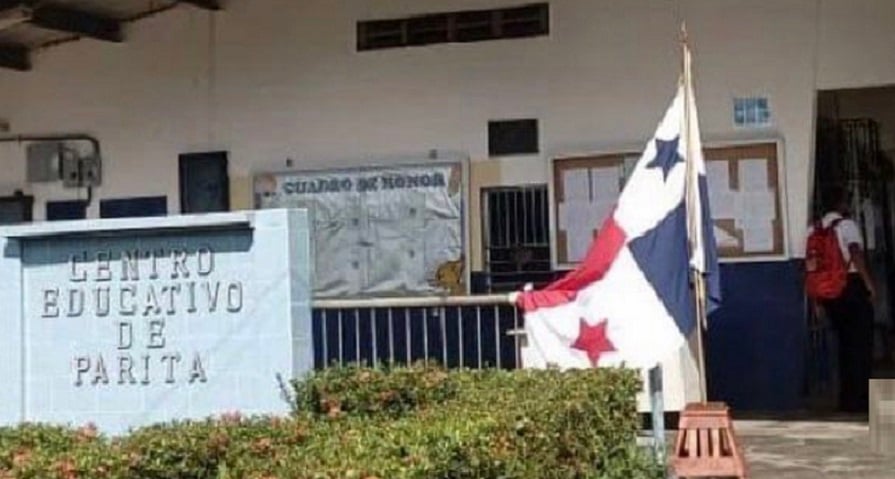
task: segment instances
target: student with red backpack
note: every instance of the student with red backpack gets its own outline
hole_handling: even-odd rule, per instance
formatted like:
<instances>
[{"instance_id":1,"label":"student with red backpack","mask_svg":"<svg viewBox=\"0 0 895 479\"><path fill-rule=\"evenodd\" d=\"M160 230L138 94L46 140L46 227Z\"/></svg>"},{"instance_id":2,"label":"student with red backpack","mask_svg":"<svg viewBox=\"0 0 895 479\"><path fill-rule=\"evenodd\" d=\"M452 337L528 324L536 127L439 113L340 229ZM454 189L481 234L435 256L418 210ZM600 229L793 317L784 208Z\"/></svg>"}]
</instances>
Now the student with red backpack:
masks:
<instances>
[{"instance_id":1,"label":"student with red backpack","mask_svg":"<svg viewBox=\"0 0 895 479\"><path fill-rule=\"evenodd\" d=\"M806 247L806 292L818 311L823 311L831 321L839 339L840 409L849 412L867 413L869 380L872 373L874 312L872 302L876 294L874 283L865 260L862 237L858 226L849 216L849 195L844 188L832 188L826 195L827 213L810 229Z\"/></svg>"}]
</instances>

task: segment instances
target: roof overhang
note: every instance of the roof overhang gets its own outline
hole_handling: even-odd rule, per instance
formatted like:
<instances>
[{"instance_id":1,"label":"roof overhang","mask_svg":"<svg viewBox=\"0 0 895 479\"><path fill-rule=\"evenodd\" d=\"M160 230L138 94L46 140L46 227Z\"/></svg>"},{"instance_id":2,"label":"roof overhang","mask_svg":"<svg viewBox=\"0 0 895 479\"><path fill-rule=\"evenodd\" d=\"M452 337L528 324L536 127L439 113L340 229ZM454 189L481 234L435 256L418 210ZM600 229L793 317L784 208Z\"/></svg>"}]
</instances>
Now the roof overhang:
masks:
<instances>
[{"instance_id":1,"label":"roof overhang","mask_svg":"<svg viewBox=\"0 0 895 479\"><path fill-rule=\"evenodd\" d=\"M223 8L221 0L117 0L113 2L106 0L0 0L0 68L26 71L32 68L31 53L36 50L83 38L118 43L126 41L125 25L179 6L184 4L210 11L217 11Z\"/></svg>"}]
</instances>

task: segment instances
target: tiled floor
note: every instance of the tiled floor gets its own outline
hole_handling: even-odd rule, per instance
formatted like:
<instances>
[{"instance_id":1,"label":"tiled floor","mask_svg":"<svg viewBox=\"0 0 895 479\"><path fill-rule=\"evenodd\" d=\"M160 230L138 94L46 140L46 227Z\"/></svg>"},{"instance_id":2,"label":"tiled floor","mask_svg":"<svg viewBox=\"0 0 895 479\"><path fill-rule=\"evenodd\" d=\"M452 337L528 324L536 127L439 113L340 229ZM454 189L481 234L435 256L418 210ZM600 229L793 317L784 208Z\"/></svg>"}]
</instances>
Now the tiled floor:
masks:
<instances>
[{"instance_id":1,"label":"tiled floor","mask_svg":"<svg viewBox=\"0 0 895 479\"><path fill-rule=\"evenodd\" d=\"M792 420L745 420L735 422L737 435L744 445L750 479L844 479L848 478L873 479L895 479L895 455L888 457L877 455L870 450L869 428L866 419L842 418Z\"/></svg>"},{"instance_id":2,"label":"tiled floor","mask_svg":"<svg viewBox=\"0 0 895 479\"><path fill-rule=\"evenodd\" d=\"M817 479L838 478L895 479L895 456L886 457L875 454L870 450L869 426L866 421L840 420L822 421L743 421L736 424L738 435L742 437L752 479Z\"/></svg>"}]
</instances>

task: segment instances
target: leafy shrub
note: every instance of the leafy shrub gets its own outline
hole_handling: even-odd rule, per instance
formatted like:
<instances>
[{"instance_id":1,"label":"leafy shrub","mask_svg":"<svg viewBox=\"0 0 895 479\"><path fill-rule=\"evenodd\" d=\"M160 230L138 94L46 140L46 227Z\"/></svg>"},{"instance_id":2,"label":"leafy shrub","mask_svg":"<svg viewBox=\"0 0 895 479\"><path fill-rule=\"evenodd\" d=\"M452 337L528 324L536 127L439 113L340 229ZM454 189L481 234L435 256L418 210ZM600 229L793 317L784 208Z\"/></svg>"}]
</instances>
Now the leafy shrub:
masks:
<instances>
[{"instance_id":1,"label":"leafy shrub","mask_svg":"<svg viewBox=\"0 0 895 479\"><path fill-rule=\"evenodd\" d=\"M366 416L380 414L394 416L444 403L457 395L456 381L443 369L421 363L409 368L404 367L392 368L369 368L352 366L322 370L302 380L293 381L294 401L294 410L333 416L347 414Z\"/></svg>"},{"instance_id":2,"label":"leafy shrub","mask_svg":"<svg viewBox=\"0 0 895 479\"><path fill-rule=\"evenodd\" d=\"M244 418L235 413L204 421L182 422L146 427L120 438L106 438L90 428L73 429L36 425L0 429L0 479L17 478L64 479L96 478L187 479L284 479L523 478L527 479L576 478L626 479L661 477L658 467L634 444L639 421L634 399L641 382L634 373L617 370L595 370L561 373L557 371L446 371L431 366L387 369L349 368L320 371L293 385L294 416L287 418Z\"/></svg>"}]
</instances>

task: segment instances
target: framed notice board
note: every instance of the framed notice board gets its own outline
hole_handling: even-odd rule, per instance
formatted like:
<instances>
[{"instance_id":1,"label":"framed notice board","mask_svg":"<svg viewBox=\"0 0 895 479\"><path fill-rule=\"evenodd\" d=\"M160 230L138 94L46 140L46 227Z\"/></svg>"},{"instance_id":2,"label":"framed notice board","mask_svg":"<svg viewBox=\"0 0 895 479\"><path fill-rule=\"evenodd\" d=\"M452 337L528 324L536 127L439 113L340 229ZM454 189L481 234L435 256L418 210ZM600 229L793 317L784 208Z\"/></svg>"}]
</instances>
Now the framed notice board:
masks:
<instances>
[{"instance_id":1,"label":"framed notice board","mask_svg":"<svg viewBox=\"0 0 895 479\"><path fill-rule=\"evenodd\" d=\"M313 293L317 299L364 297L465 294L469 286L466 204L467 183L465 160L458 159L340 169L259 173L254 178L255 203L258 208L307 208L311 217L315 266Z\"/></svg>"},{"instance_id":2,"label":"framed notice board","mask_svg":"<svg viewBox=\"0 0 895 479\"><path fill-rule=\"evenodd\" d=\"M718 144L704 147L710 202L719 254L722 261L739 261L783 258L786 253L785 194L778 141ZM615 204L627 177L640 157L640 153L628 150L615 153L555 158L551 161L551 223L554 267L558 269L571 268L581 261L598 229Z\"/></svg>"},{"instance_id":3,"label":"framed notice board","mask_svg":"<svg viewBox=\"0 0 895 479\"><path fill-rule=\"evenodd\" d=\"M551 192L552 217L551 222L554 267L558 269L570 268L582 260L593 238L598 232L599 228L614 206L626 178L639 158L637 153L618 152L617 153L559 158L552 160L552 180L549 185Z\"/></svg>"},{"instance_id":4,"label":"framed notice board","mask_svg":"<svg viewBox=\"0 0 895 479\"><path fill-rule=\"evenodd\" d=\"M785 257L786 249L785 194L785 186L782 163L779 159L779 144L774 141L725 145L704 149L712 215L715 227L714 231L721 259L738 260L771 259Z\"/></svg>"}]
</instances>

